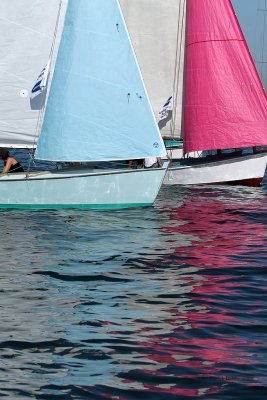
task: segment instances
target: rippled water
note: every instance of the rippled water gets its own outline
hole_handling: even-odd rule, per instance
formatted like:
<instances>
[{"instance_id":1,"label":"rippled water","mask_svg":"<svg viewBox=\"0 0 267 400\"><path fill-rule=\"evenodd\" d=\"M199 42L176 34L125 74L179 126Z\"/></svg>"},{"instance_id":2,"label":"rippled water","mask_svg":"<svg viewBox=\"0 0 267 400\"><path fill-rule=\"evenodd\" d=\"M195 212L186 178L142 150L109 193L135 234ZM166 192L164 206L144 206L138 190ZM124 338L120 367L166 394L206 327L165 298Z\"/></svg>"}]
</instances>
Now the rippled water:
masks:
<instances>
[{"instance_id":1,"label":"rippled water","mask_svg":"<svg viewBox=\"0 0 267 400\"><path fill-rule=\"evenodd\" d=\"M144 399L158 400L179 399L266 399L267 387L266 333L267 281L267 213L266 188L218 187L204 187L182 188L163 187L154 208L111 211L62 210L58 211L0 211L1 244L0 297L1 340L0 355L0 397L4 399L106 399L121 400Z\"/></svg>"}]
</instances>

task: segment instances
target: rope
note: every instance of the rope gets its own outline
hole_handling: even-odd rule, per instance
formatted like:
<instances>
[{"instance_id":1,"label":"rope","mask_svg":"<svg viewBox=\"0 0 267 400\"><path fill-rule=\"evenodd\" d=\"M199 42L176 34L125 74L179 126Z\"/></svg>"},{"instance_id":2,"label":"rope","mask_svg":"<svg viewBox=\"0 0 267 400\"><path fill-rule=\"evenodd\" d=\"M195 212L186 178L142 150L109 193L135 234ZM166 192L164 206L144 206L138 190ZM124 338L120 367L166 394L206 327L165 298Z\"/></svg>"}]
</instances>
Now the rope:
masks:
<instances>
[{"instance_id":1,"label":"rope","mask_svg":"<svg viewBox=\"0 0 267 400\"><path fill-rule=\"evenodd\" d=\"M182 42L183 37L185 20L185 6L186 0L181 3L180 1L178 20L177 31L177 36L176 47L174 72L173 89L173 109L172 118L170 124L170 134L174 137L175 124L176 116L176 111L177 107L176 107L179 88L179 83L181 72L182 49L183 41Z\"/></svg>"},{"instance_id":2,"label":"rope","mask_svg":"<svg viewBox=\"0 0 267 400\"><path fill-rule=\"evenodd\" d=\"M30 176L29 175L30 167L34 162L34 151L36 147L37 139L39 135L40 130L43 119L45 107L45 103L39 111L33 143L29 153L29 160L27 169L26 173L26 177ZM59 5L54 33L52 42L49 55L48 63L50 63L52 59L54 52L55 44L57 36L59 24L60 17L62 6L62 1L64 0L60 0ZM47 88L48 86L48 81L47 83ZM48 75L48 79L49 81L49 77Z\"/></svg>"}]
</instances>

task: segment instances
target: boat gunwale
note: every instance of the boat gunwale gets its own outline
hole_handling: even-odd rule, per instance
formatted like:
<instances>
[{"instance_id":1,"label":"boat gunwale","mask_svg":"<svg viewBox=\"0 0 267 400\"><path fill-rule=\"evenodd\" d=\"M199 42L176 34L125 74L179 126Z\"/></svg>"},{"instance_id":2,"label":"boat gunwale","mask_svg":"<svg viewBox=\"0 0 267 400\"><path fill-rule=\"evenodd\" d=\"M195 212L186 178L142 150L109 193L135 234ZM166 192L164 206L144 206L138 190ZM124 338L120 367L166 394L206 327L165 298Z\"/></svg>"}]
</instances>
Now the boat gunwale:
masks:
<instances>
[{"instance_id":1,"label":"boat gunwale","mask_svg":"<svg viewBox=\"0 0 267 400\"><path fill-rule=\"evenodd\" d=\"M99 171L95 169L87 172L88 173L81 173L77 172L81 169L76 168L70 169L71 168L65 169L37 171L32 171L28 174L24 172L18 173L12 173L12 175L7 173L0 176L0 181L5 182L26 181L43 180L47 179L51 180L60 179L73 179L78 178L100 176L107 175L137 173L148 172L165 171L169 168L167 167L165 162L162 167L153 168L131 169L127 169L127 167L124 169L113 169L103 171ZM73 174L70 172L76 172Z\"/></svg>"},{"instance_id":2,"label":"boat gunwale","mask_svg":"<svg viewBox=\"0 0 267 400\"><path fill-rule=\"evenodd\" d=\"M192 168L204 168L214 166L219 166L222 164L232 164L238 162L242 162L251 159L261 158L267 156L267 151L264 151L258 154L242 155L231 155L229 154L216 156L191 158L179 159L172 159L173 163L181 163L177 166L173 165L169 167L169 170L176 170ZM216 161L213 157L217 157Z\"/></svg>"}]
</instances>

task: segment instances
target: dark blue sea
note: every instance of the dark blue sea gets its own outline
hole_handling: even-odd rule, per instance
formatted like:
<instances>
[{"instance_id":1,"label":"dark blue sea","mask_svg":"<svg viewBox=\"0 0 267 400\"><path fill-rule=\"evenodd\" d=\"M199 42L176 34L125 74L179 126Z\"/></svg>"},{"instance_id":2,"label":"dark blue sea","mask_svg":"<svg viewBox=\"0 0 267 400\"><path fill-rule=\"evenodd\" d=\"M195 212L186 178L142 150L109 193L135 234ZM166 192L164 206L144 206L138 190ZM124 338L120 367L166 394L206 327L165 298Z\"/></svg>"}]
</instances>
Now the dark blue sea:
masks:
<instances>
[{"instance_id":1,"label":"dark blue sea","mask_svg":"<svg viewBox=\"0 0 267 400\"><path fill-rule=\"evenodd\" d=\"M66 210L31 211L0 210L1 247L0 290L0 399L39 399L184 400L196 399L203 400L266 400L267 393L267 184L260 188L250 188L227 186L163 187L154 207L113 211Z\"/></svg>"}]
</instances>

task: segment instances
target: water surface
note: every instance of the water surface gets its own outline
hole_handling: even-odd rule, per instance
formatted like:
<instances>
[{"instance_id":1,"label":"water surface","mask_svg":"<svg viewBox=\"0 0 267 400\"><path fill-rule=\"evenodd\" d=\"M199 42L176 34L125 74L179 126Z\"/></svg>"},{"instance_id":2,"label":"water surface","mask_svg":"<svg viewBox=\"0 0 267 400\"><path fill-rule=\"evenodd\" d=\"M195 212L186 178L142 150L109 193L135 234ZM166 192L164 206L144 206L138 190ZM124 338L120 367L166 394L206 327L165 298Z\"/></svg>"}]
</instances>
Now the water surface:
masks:
<instances>
[{"instance_id":1,"label":"water surface","mask_svg":"<svg viewBox=\"0 0 267 400\"><path fill-rule=\"evenodd\" d=\"M266 186L259 188L248 188L224 186L172 187L163 186L154 208L111 211L65 210L28 211L16 210L0 210L1 243L0 296L1 329L0 334L0 397L4 399L116 399L124 400L141 399L158 400L181 399L265 399L267 391L266 345L267 321L266 315L267 263L266 239L267 235L267 217Z\"/></svg>"}]
</instances>

